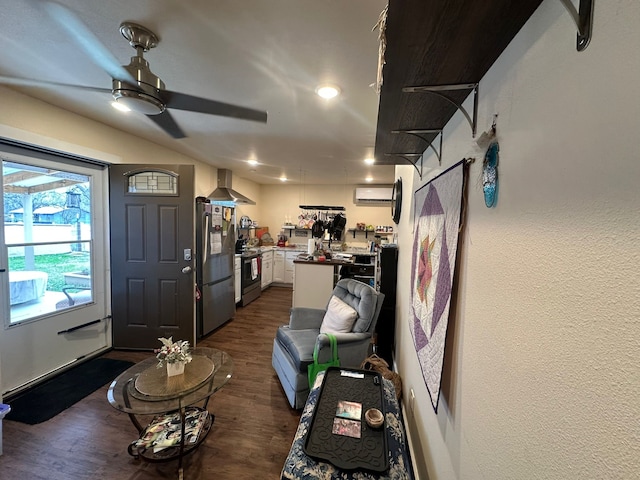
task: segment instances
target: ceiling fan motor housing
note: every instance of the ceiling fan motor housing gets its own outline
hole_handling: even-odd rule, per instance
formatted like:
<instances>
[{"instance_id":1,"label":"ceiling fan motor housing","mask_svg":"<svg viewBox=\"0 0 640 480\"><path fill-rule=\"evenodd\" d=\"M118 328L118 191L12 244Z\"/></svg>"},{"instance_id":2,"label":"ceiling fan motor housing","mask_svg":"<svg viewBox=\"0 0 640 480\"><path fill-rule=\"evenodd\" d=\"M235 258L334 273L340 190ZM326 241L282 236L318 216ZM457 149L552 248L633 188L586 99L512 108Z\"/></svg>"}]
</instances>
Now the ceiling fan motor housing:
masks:
<instances>
[{"instance_id":1,"label":"ceiling fan motor housing","mask_svg":"<svg viewBox=\"0 0 640 480\"><path fill-rule=\"evenodd\" d=\"M160 78L153 74L149 68L148 62L142 56L133 56L131 60L130 64L124 67L132 76L136 81L136 85L132 85L117 79L113 79L112 86L112 93L115 101L126 106L131 110L148 115L156 115L162 113L166 107L165 102L160 98L159 91L164 89L165 85Z\"/></svg>"}]
</instances>

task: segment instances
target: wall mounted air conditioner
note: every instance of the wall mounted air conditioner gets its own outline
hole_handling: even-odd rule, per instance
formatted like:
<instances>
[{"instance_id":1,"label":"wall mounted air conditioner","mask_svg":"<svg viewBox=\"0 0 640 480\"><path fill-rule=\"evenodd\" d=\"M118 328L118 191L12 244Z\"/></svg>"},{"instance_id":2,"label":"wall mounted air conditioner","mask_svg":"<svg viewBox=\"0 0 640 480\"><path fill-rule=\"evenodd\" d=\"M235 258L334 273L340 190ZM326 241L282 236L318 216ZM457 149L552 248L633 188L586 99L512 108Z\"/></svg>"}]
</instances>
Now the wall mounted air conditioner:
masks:
<instances>
[{"instance_id":1,"label":"wall mounted air conditioner","mask_svg":"<svg viewBox=\"0 0 640 480\"><path fill-rule=\"evenodd\" d=\"M359 187L355 189L354 199L354 203L358 205L387 204L391 202L392 198L393 186L376 186L374 187Z\"/></svg>"}]
</instances>

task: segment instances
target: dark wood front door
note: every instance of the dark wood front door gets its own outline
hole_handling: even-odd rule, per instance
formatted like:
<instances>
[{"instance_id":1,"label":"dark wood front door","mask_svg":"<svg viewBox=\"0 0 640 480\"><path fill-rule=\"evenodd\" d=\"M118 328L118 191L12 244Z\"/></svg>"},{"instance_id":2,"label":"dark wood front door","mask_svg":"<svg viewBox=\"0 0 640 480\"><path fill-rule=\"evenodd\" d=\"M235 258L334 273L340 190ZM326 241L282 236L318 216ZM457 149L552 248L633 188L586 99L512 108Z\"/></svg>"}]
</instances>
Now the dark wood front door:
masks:
<instances>
[{"instance_id":1,"label":"dark wood front door","mask_svg":"<svg viewBox=\"0 0 640 480\"><path fill-rule=\"evenodd\" d=\"M171 337L175 340L189 340L193 346L195 342L194 300L193 252L194 236L194 167L190 165L112 165L110 169L110 227L113 348L140 349L160 348L158 337Z\"/></svg>"}]
</instances>

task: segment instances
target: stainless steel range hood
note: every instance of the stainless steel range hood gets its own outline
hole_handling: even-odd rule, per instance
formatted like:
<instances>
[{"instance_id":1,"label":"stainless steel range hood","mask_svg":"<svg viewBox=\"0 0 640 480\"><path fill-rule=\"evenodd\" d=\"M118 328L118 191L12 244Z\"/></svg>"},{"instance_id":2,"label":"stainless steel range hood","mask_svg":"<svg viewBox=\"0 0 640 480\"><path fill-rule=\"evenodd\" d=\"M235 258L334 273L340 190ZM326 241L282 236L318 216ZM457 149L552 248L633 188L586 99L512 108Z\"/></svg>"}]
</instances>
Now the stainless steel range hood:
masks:
<instances>
[{"instance_id":1,"label":"stainless steel range hood","mask_svg":"<svg viewBox=\"0 0 640 480\"><path fill-rule=\"evenodd\" d=\"M208 195L208 198L213 201L219 201L232 202L243 205L256 205L256 203L243 195L232 189L232 174L231 170L225 169L218 169L217 188L212 193Z\"/></svg>"}]
</instances>

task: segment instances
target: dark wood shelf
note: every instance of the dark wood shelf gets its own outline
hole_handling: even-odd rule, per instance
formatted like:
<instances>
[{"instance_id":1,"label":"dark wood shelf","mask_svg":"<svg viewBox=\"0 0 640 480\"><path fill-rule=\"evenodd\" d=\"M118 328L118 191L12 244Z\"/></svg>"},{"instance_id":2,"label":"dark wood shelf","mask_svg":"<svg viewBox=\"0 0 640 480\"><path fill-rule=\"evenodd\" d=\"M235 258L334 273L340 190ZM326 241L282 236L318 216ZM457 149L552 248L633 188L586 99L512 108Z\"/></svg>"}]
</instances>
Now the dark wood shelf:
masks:
<instances>
[{"instance_id":1,"label":"dark wood shelf","mask_svg":"<svg viewBox=\"0 0 640 480\"><path fill-rule=\"evenodd\" d=\"M369 234L373 235L374 236L389 235L393 235L393 232L386 232L374 230L364 230L356 229L350 228L352 229L347 229L347 232L351 232L354 239L355 237L356 239L356 233L363 233L365 234L365 238L368 238Z\"/></svg>"},{"instance_id":2,"label":"dark wood shelf","mask_svg":"<svg viewBox=\"0 0 640 480\"><path fill-rule=\"evenodd\" d=\"M401 91L405 87L478 83L543 0L389 0L386 33L387 43L377 125L375 152L376 163L382 165L415 163L419 158L390 157L385 154L400 153L422 153L430 142L436 138L437 133L423 135L424 139L408 134L391 132L395 130L428 129L442 129L458 109L454 105L432 93L409 93ZM453 102L462 103L473 90L460 90L445 93ZM482 132L490 119L479 118L478 134Z\"/></svg>"}]
</instances>

